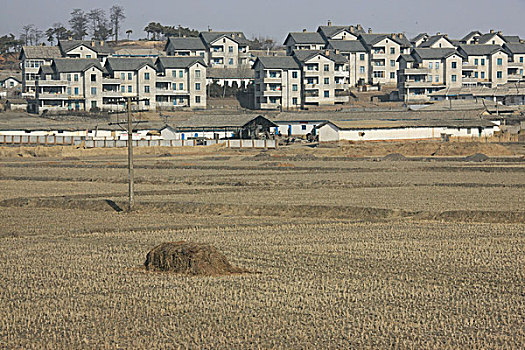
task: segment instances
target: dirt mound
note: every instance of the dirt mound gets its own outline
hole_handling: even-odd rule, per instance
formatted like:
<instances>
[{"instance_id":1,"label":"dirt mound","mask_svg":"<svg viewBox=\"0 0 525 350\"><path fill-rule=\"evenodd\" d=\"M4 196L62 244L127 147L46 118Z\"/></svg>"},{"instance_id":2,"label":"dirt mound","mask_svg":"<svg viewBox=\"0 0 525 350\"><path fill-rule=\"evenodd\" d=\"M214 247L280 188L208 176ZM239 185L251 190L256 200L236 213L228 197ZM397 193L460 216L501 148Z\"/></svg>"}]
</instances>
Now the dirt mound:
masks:
<instances>
[{"instance_id":1,"label":"dirt mound","mask_svg":"<svg viewBox=\"0 0 525 350\"><path fill-rule=\"evenodd\" d=\"M285 168L290 167L295 167L295 165L290 163L280 162L266 162L259 165L262 167L281 167Z\"/></svg>"},{"instance_id":2,"label":"dirt mound","mask_svg":"<svg viewBox=\"0 0 525 350\"><path fill-rule=\"evenodd\" d=\"M391 153L383 157L383 160L392 161L404 161L408 159L402 154L400 153Z\"/></svg>"},{"instance_id":3,"label":"dirt mound","mask_svg":"<svg viewBox=\"0 0 525 350\"><path fill-rule=\"evenodd\" d=\"M224 275L247 272L247 270L232 266L228 261L225 256L214 247L208 244L187 242L182 241L180 242L173 242L163 243L155 247L148 253L144 264L147 270L172 272L187 275Z\"/></svg>"},{"instance_id":4,"label":"dirt mound","mask_svg":"<svg viewBox=\"0 0 525 350\"><path fill-rule=\"evenodd\" d=\"M470 155L466 157L465 156L465 161L470 162L482 162L487 160L490 158L486 155L481 153L475 153L477 154Z\"/></svg>"}]
</instances>

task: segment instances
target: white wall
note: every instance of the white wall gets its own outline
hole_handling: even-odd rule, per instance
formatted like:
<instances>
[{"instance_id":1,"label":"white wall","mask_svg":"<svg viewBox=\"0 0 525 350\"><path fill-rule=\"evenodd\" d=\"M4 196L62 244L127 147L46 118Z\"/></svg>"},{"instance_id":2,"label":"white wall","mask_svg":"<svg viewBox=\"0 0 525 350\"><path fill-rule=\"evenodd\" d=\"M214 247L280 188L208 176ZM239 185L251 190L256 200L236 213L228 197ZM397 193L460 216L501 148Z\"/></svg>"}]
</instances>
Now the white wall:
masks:
<instances>
[{"instance_id":1,"label":"white wall","mask_svg":"<svg viewBox=\"0 0 525 350\"><path fill-rule=\"evenodd\" d=\"M291 136L303 136L313 132L314 127L323 123L319 121L307 122L289 122L283 121L285 122L274 122L278 127L278 132L283 136L288 136L290 128L291 126ZM302 129L304 125L305 129Z\"/></svg>"}]
</instances>

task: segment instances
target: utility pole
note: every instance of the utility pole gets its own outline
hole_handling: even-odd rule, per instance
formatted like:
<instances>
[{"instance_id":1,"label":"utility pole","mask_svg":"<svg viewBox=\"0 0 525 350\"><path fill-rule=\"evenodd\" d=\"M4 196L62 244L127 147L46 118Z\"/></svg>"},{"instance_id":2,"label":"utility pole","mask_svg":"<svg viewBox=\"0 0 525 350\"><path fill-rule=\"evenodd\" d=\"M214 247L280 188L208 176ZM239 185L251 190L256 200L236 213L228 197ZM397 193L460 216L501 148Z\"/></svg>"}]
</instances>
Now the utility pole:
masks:
<instances>
[{"instance_id":1,"label":"utility pole","mask_svg":"<svg viewBox=\"0 0 525 350\"><path fill-rule=\"evenodd\" d=\"M127 97L127 120L128 142L128 175L129 193L129 197L128 210L130 213L133 209L134 201L134 183L133 160L133 152L132 135L133 129L131 113L131 97Z\"/></svg>"}]
</instances>

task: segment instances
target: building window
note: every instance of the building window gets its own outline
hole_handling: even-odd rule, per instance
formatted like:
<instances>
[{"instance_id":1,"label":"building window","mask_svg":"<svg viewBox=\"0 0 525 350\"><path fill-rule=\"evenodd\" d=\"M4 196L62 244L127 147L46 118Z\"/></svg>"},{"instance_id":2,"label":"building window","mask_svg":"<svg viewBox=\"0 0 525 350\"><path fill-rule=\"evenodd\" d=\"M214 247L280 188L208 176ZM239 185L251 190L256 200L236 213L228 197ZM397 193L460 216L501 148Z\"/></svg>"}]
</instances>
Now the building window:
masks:
<instances>
[{"instance_id":1,"label":"building window","mask_svg":"<svg viewBox=\"0 0 525 350\"><path fill-rule=\"evenodd\" d=\"M71 79L71 74L67 74L67 81L69 81L70 83Z\"/></svg>"},{"instance_id":2,"label":"building window","mask_svg":"<svg viewBox=\"0 0 525 350\"><path fill-rule=\"evenodd\" d=\"M228 52L231 53L235 52L234 51L234 47L233 46L229 46L228 48Z\"/></svg>"},{"instance_id":3,"label":"building window","mask_svg":"<svg viewBox=\"0 0 525 350\"><path fill-rule=\"evenodd\" d=\"M477 78L478 78L478 72L474 72L474 77Z\"/></svg>"},{"instance_id":4,"label":"building window","mask_svg":"<svg viewBox=\"0 0 525 350\"><path fill-rule=\"evenodd\" d=\"M71 93L71 87L68 87L67 90L67 95L69 95L70 97Z\"/></svg>"},{"instance_id":5,"label":"building window","mask_svg":"<svg viewBox=\"0 0 525 350\"><path fill-rule=\"evenodd\" d=\"M91 79L90 77L91 81L92 82L96 82L97 78L96 80L96 74L91 74Z\"/></svg>"},{"instance_id":6,"label":"building window","mask_svg":"<svg viewBox=\"0 0 525 350\"><path fill-rule=\"evenodd\" d=\"M292 97L292 103L293 105L297 105L298 103L298 98L294 97L293 99Z\"/></svg>"},{"instance_id":7,"label":"building window","mask_svg":"<svg viewBox=\"0 0 525 350\"><path fill-rule=\"evenodd\" d=\"M329 66L330 65L326 64L324 66L324 71L327 72L329 71Z\"/></svg>"},{"instance_id":8,"label":"building window","mask_svg":"<svg viewBox=\"0 0 525 350\"><path fill-rule=\"evenodd\" d=\"M435 65L435 69L439 69L440 62L436 62Z\"/></svg>"},{"instance_id":9,"label":"building window","mask_svg":"<svg viewBox=\"0 0 525 350\"><path fill-rule=\"evenodd\" d=\"M477 65L475 66L479 65L479 61L476 57L476 59L474 59L474 65Z\"/></svg>"},{"instance_id":10,"label":"building window","mask_svg":"<svg viewBox=\"0 0 525 350\"><path fill-rule=\"evenodd\" d=\"M151 100L148 99L144 100L145 107L146 106L150 106L150 101Z\"/></svg>"},{"instance_id":11,"label":"building window","mask_svg":"<svg viewBox=\"0 0 525 350\"><path fill-rule=\"evenodd\" d=\"M384 78L385 74L384 76L384 71L374 71L373 74L374 78Z\"/></svg>"},{"instance_id":12,"label":"building window","mask_svg":"<svg viewBox=\"0 0 525 350\"><path fill-rule=\"evenodd\" d=\"M294 79L298 78L298 72L294 71L293 73L292 71L292 78Z\"/></svg>"},{"instance_id":13,"label":"building window","mask_svg":"<svg viewBox=\"0 0 525 350\"><path fill-rule=\"evenodd\" d=\"M195 96L195 103L199 104L200 102L201 104L201 97L199 96Z\"/></svg>"},{"instance_id":14,"label":"building window","mask_svg":"<svg viewBox=\"0 0 525 350\"><path fill-rule=\"evenodd\" d=\"M132 86L130 86L132 85L128 86L128 93L132 93Z\"/></svg>"},{"instance_id":15,"label":"building window","mask_svg":"<svg viewBox=\"0 0 525 350\"><path fill-rule=\"evenodd\" d=\"M458 81L457 80L457 76L456 75L452 75L451 77L451 81L454 82Z\"/></svg>"},{"instance_id":16,"label":"building window","mask_svg":"<svg viewBox=\"0 0 525 350\"><path fill-rule=\"evenodd\" d=\"M481 79L485 79L485 72L481 72Z\"/></svg>"},{"instance_id":17,"label":"building window","mask_svg":"<svg viewBox=\"0 0 525 350\"><path fill-rule=\"evenodd\" d=\"M359 70L360 68L360 73L365 73L365 67L364 66L360 66Z\"/></svg>"},{"instance_id":18,"label":"building window","mask_svg":"<svg viewBox=\"0 0 525 350\"><path fill-rule=\"evenodd\" d=\"M149 85L145 85L144 88L144 92L146 93L150 93L150 86Z\"/></svg>"},{"instance_id":19,"label":"building window","mask_svg":"<svg viewBox=\"0 0 525 350\"><path fill-rule=\"evenodd\" d=\"M502 77L502 71L497 71L497 77L498 79L502 79L503 75Z\"/></svg>"},{"instance_id":20,"label":"building window","mask_svg":"<svg viewBox=\"0 0 525 350\"><path fill-rule=\"evenodd\" d=\"M201 71L199 70L195 70L195 76L196 78L200 78L201 76Z\"/></svg>"},{"instance_id":21,"label":"building window","mask_svg":"<svg viewBox=\"0 0 525 350\"><path fill-rule=\"evenodd\" d=\"M298 91L298 85L297 84L293 84L292 87L292 91Z\"/></svg>"},{"instance_id":22,"label":"building window","mask_svg":"<svg viewBox=\"0 0 525 350\"><path fill-rule=\"evenodd\" d=\"M184 76L184 72L185 71L181 70L179 72L179 78L183 78Z\"/></svg>"},{"instance_id":23,"label":"building window","mask_svg":"<svg viewBox=\"0 0 525 350\"><path fill-rule=\"evenodd\" d=\"M481 65L484 66L485 64L485 59L481 59Z\"/></svg>"},{"instance_id":24,"label":"building window","mask_svg":"<svg viewBox=\"0 0 525 350\"><path fill-rule=\"evenodd\" d=\"M121 80L125 80L125 73L121 73Z\"/></svg>"},{"instance_id":25,"label":"building window","mask_svg":"<svg viewBox=\"0 0 525 350\"><path fill-rule=\"evenodd\" d=\"M391 72L390 75L390 79L395 79L396 77L396 73L395 72Z\"/></svg>"},{"instance_id":26,"label":"building window","mask_svg":"<svg viewBox=\"0 0 525 350\"><path fill-rule=\"evenodd\" d=\"M178 71L174 70L172 72L172 77L176 78L175 77L177 76L177 72Z\"/></svg>"},{"instance_id":27,"label":"building window","mask_svg":"<svg viewBox=\"0 0 525 350\"><path fill-rule=\"evenodd\" d=\"M144 79L146 80L150 80L150 74L151 73L147 72L145 73L144 74Z\"/></svg>"},{"instance_id":28,"label":"building window","mask_svg":"<svg viewBox=\"0 0 525 350\"><path fill-rule=\"evenodd\" d=\"M79 75L78 74L74 74L74 81L77 82L79 81Z\"/></svg>"},{"instance_id":29,"label":"building window","mask_svg":"<svg viewBox=\"0 0 525 350\"><path fill-rule=\"evenodd\" d=\"M524 57L522 57L524 56L520 57L519 62L522 63L524 62Z\"/></svg>"},{"instance_id":30,"label":"building window","mask_svg":"<svg viewBox=\"0 0 525 350\"><path fill-rule=\"evenodd\" d=\"M196 91L200 91L201 87L201 84L199 83L195 83L195 89Z\"/></svg>"},{"instance_id":31,"label":"building window","mask_svg":"<svg viewBox=\"0 0 525 350\"><path fill-rule=\"evenodd\" d=\"M433 62L429 62L429 69L433 69Z\"/></svg>"},{"instance_id":32,"label":"building window","mask_svg":"<svg viewBox=\"0 0 525 350\"><path fill-rule=\"evenodd\" d=\"M438 75L436 75L435 78L435 82L438 83L439 81L440 80Z\"/></svg>"},{"instance_id":33,"label":"building window","mask_svg":"<svg viewBox=\"0 0 525 350\"><path fill-rule=\"evenodd\" d=\"M365 54L360 54L360 61L364 61L365 59Z\"/></svg>"},{"instance_id":34,"label":"building window","mask_svg":"<svg viewBox=\"0 0 525 350\"><path fill-rule=\"evenodd\" d=\"M229 65L233 65L234 63L234 62L233 58L230 58L228 62Z\"/></svg>"},{"instance_id":35,"label":"building window","mask_svg":"<svg viewBox=\"0 0 525 350\"><path fill-rule=\"evenodd\" d=\"M395 60L390 60L390 65L391 67L395 67L396 63Z\"/></svg>"},{"instance_id":36,"label":"building window","mask_svg":"<svg viewBox=\"0 0 525 350\"><path fill-rule=\"evenodd\" d=\"M128 80L132 80L132 73L128 73Z\"/></svg>"},{"instance_id":37,"label":"building window","mask_svg":"<svg viewBox=\"0 0 525 350\"><path fill-rule=\"evenodd\" d=\"M432 75L429 75L428 77L428 81L431 82L432 82Z\"/></svg>"},{"instance_id":38,"label":"building window","mask_svg":"<svg viewBox=\"0 0 525 350\"><path fill-rule=\"evenodd\" d=\"M330 79L328 78L324 78L324 83L325 85L329 85L330 83Z\"/></svg>"},{"instance_id":39,"label":"building window","mask_svg":"<svg viewBox=\"0 0 525 350\"><path fill-rule=\"evenodd\" d=\"M80 88L76 87L74 89L74 95L79 95L79 89Z\"/></svg>"},{"instance_id":40,"label":"building window","mask_svg":"<svg viewBox=\"0 0 525 350\"><path fill-rule=\"evenodd\" d=\"M324 91L324 96L325 98L329 98L330 96L330 95L329 91Z\"/></svg>"},{"instance_id":41,"label":"building window","mask_svg":"<svg viewBox=\"0 0 525 350\"><path fill-rule=\"evenodd\" d=\"M456 63L455 61L451 63L451 67L452 69L456 69L457 67L457 61Z\"/></svg>"},{"instance_id":42,"label":"building window","mask_svg":"<svg viewBox=\"0 0 525 350\"><path fill-rule=\"evenodd\" d=\"M97 88L95 87L91 87L91 95L96 95L97 93Z\"/></svg>"},{"instance_id":43,"label":"building window","mask_svg":"<svg viewBox=\"0 0 525 350\"><path fill-rule=\"evenodd\" d=\"M497 65L500 66L501 66L503 61L502 62L502 58L497 58Z\"/></svg>"},{"instance_id":44,"label":"building window","mask_svg":"<svg viewBox=\"0 0 525 350\"><path fill-rule=\"evenodd\" d=\"M301 130L303 130L303 131L307 129L307 125L303 125L305 124L301 125Z\"/></svg>"},{"instance_id":45,"label":"building window","mask_svg":"<svg viewBox=\"0 0 525 350\"><path fill-rule=\"evenodd\" d=\"M120 91L121 89L121 93L125 93L125 87L126 86L122 85Z\"/></svg>"},{"instance_id":46,"label":"building window","mask_svg":"<svg viewBox=\"0 0 525 350\"><path fill-rule=\"evenodd\" d=\"M87 56L86 54L86 58L90 59L92 57L89 53Z\"/></svg>"},{"instance_id":47,"label":"building window","mask_svg":"<svg viewBox=\"0 0 525 350\"><path fill-rule=\"evenodd\" d=\"M183 83L179 83L179 90L184 90L184 84Z\"/></svg>"},{"instance_id":48,"label":"building window","mask_svg":"<svg viewBox=\"0 0 525 350\"><path fill-rule=\"evenodd\" d=\"M395 53L395 48L393 47L391 48L390 49L390 54L394 55Z\"/></svg>"}]
</instances>

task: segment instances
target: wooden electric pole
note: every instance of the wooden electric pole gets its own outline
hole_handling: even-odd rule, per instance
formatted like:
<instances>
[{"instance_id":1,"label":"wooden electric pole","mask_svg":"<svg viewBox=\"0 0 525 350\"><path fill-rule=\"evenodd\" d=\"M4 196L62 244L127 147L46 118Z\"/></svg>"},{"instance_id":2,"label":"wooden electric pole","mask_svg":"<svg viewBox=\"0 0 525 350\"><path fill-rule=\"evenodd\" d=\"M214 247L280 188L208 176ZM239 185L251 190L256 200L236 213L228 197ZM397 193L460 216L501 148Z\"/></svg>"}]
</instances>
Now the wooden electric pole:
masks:
<instances>
[{"instance_id":1,"label":"wooden electric pole","mask_svg":"<svg viewBox=\"0 0 525 350\"><path fill-rule=\"evenodd\" d=\"M128 142L128 173L129 195L128 210L130 213L133 209L134 203L134 183L133 160L133 148L132 137L133 129L131 113L131 99L132 98L128 97L127 102L127 120Z\"/></svg>"}]
</instances>

